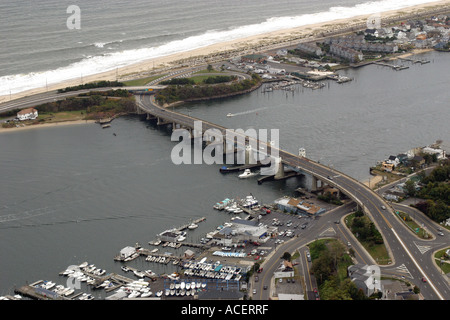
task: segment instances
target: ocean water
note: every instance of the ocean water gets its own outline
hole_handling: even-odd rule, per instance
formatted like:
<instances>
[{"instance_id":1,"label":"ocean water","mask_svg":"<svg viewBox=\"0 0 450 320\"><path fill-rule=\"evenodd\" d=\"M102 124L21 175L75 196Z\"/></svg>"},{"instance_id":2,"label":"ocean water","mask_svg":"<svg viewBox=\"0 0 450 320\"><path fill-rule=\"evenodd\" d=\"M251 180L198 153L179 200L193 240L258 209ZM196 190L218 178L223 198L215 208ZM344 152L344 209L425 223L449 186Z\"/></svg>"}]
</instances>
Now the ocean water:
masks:
<instances>
[{"instance_id":1,"label":"ocean water","mask_svg":"<svg viewBox=\"0 0 450 320\"><path fill-rule=\"evenodd\" d=\"M250 1L231 0L226 2L215 0L183 1L144 0L128 1L103 0L95 1L80 0L76 2L64 0L43 0L39 1L17 0L0 2L0 95L7 95L60 82L114 69L144 60L189 50L220 42L287 28L401 8L423 3L432 2L432 0L410 0L406 1L386 0L377 1L333 0L316 1L306 0L283 0L274 2L268 0ZM69 5L77 5L80 9L80 29L69 29L66 22L72 18L72 12L66 13Z\"/></svg>"}]
</instances>

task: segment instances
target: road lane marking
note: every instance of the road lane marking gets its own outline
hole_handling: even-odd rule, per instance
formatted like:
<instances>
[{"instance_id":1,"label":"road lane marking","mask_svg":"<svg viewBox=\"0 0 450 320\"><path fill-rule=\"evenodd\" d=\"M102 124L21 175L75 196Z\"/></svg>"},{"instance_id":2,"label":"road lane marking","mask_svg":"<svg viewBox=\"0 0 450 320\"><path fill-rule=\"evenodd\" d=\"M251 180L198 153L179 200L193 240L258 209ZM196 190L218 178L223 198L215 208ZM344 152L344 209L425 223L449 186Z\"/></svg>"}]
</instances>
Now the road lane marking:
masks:
<instances>
[{"instance_id":1,"label":"road lane marking","mask_svg":"<svg viewBox=\"0 0 450 320\"><path fill-rule=\"evenodd\" d=\"M413 262L417 268L421 273L423 276L427 281L427 282L435 292L439 298L439 299L444 300L445 300L443 297L434 285L426 275L425 273L414 258L405 245L394 229L391 229L394 234L407 253L410 257Z\"/></svg>"}]
</instances>

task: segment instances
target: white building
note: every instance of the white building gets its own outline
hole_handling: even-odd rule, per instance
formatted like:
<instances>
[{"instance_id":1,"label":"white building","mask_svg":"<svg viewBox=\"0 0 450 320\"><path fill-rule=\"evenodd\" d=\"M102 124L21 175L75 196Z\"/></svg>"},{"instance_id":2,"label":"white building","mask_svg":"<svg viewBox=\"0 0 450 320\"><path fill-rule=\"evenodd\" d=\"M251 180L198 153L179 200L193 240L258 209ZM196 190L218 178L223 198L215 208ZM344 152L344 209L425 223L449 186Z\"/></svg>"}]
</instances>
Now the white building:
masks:
<instances>
[{"instance_id":1,"label":"white building","mask_svg":"<svg viewBox=\"0 0 450 320\"><path fill-rule=\"evenodd\" d=\"M135 253L136 253L136 249L133 247L128 246L128 247L123 248L120 252L120 257L124 259L125 259L131 256Z\"/></svg>"},{"instance_id":2,"label":"white building","mask_svg":"<svg viewBox=\"0 0 450 320\"><path fill-rule=\"evenodd\" d=\"M29 120L33 120L37 118L38 116L38 112L36 109L32 108L26 108L28 109L24 109L17 113L17 117L20 121Z\"/></svg>"}]
</instances>

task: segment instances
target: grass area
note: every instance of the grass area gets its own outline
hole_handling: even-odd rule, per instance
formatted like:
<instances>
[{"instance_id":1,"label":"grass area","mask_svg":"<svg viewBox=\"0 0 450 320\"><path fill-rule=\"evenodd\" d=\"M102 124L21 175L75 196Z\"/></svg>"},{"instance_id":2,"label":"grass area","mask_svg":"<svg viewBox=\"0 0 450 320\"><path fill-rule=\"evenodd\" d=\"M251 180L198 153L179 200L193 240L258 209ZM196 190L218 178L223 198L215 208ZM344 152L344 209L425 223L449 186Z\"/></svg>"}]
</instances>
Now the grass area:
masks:
<instances>
[{"instance_id":1,"label":"grass area","mask_svg":"<svg viewBox=\"0 0 450 320\"><path fill-rule=\"evenodd\" d=\"M78 111L65 111L53 113L42 112L40 113L39 114L38 120L41 122L60 122L65 121L82 120L84 119L86 115L85 111L80 110Z\"/></svg>"},{"instance_id":2,"label":"grass area","mask_svg":"<svg viewBox=\"0 0 450 320\"><path fill-rule=\"evenodd\" d=\"M154 76L145 78L132 80L123 82L125 85L126 86L143 86L150 82L159 78L163 77L165 75L158 75Z\"/></svg>"},{"instance_id":3,"label":"grass area","mask_svg":"<svg viewBox=\"0 0 450 320\"><path fill-rule=\"evenodd\" d=\"M212 77L208 75L197 75L199 76L195 76L188 78L194 81L195 83L196 84L203 83L204 80L210 78L208 77Z\"/></svg>"},{"instance_id":4,"label":"grass area","mask_svg":"<svg viewBox=\"0 0 450 320\"><path fill-rule=\"evenodd\" d=\"M435 253L434 258L435 258L435 262L437 266L441 271L441 272L446 274L450 273L450 259L446 254L445 252L450 248L448 247L446 248L441 250ZM442 263L441 265L440 261L442 257Z\"/></svg>"},{"instance_id":5,"label":"grass area","mask_svg":"<svg viewBox=\"0 0 450 320\"><path fill-rule=\"evenodd\" d=\"M377 263L381 265L385 264L389 264L391 261L385 245L383 244L375 244L372 242L363 241L359 238L358 240L361 244L375 260ZM352 213L345 218L345 222L351 231L351 228L352 224L355 217L355 213Z\"/></svg>"},{"instance_id":6,"label":"grass area","mask_svg":"<svg viewBox=\"0 0 450 320\"><path fill-rule=\"evenodd\" d=\"M195 74L193 75L198 74L214 73L225 73L224 71L213 69L210 71L208 69L205 69L198 71L192 74Z\"/></svg>"},{"instance_id":7,"label":"grass area","mask_svg":"<svg viewBox=\"0 0 450 320\"><path fill-rule=\"evenodd\" d=\"M400 211L396 211L396 216L407 226L415 233L416 233L418 237L424 239L428 239L430 236L427 232L416 223L410 216L410 215L404 212Z\"/></svg>"}]
</instances>

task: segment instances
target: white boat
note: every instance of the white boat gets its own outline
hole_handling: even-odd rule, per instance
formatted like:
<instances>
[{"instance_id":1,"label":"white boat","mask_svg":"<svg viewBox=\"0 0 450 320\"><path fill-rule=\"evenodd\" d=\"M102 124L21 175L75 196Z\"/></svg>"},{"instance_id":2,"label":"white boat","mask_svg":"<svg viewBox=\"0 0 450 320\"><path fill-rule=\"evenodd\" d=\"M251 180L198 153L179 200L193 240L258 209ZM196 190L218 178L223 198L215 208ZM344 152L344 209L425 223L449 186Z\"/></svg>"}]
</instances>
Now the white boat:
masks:
<instances>
[{"instance_id":1,"label":"white boat","mask_svg":"<svg viewBox=\"0 0 450 320\"><path fill-rule=\"evenodd\" d=\"M156 294L156 296L161 297L163 295L163 291L161 290L162 291L158 291Z\"/></svg>"},{"instance_id":2,"label":"white boat","mask_svg":"<svg viewBox=\"0 0 450 320\"><path fill-rule=\"evenodd\" d=\"M184 236L180 235L177 239L177 241L181 242L185 240L187 238Z\"/></svg>"},{"instance_id":3,"label":"white boat","mask_svg":"<svg viewBox=\"0 0 450 320\"><path fill-rule=\"evenodd\" d=\"M121 269L125 272L131 271L130 270L128 267L124 266L122 266Z\"/></svg>"},{"instance_id":4,"label":"white boat","mask_svg":"<svg viewBox=\"0 0 450 320\"><path fill-rule=\"evenodd\" d=\"M141 293L138 291L132 291L128 297L129 298L133 298L138 297Z\"/></svg>"},{"instance_id":5,"label":"white boat","mask_svg":"<svg viewBox=\"0 0 450 320\"><path fill-rule=\"evenodd\" d=\"M186 290L190 290L191 286L191 285L188 281L185 286Z\"/></svg>"},{"instance_id":6,"label":"white boat","mask_svg":"<svg viewBox=\"0 0 450 320\"><path fill-rule=\"evenodd\" d=\"M238 177L242 179L244 178L248 178L256 175L258 173L254 173L249 169L245 169L243 173L238 176Z\"/></svg>"},{"instance_id":7,"label":"white boat","mask_svg":"<svg viewBox=\"0 0 450 320\"><path fill-rule=\"evenodd\" d=\"M74 293L74 289L70 288L69 287L67 291L65 291L64 296L66 296L66 297Z\"/></svg>"},{"instance_id":8,"label":"white boat","mask_svg":"<svg viewBox=\"0 0 450 320\"><path fill-rule=\"evenodd\" d=\"M182 290L185 289L186 285L185 282L181 282L180 287Z\"/></svg>"},{"instance_id":9,"label":"white boat","mask_svg":"<svg viewBox=\"0 0 450 320\"><path fill-rule=\"evenodd\" d=\"M188 229L192 230L197 228L199 226L197 224L193 223L189 225L188 228Z\"/></svg>"},{"instance_id":10,"label":"white boat","mask_svg":"<svg viewBox=\"0 0 450 320\"><path fill-rule=\"evenodd\" d=\"M232 117L234 115L232 113L228 113L227 116L228 117Z\"/></svg>"},{"instance_id":11,"label":"white boat","mask_svg":"<svg viewBox=\"0 0 450 320\"><path fill-rule=\"evenodd\" d=\"M152 295L153 293L150 291L144 293L143 294L142 292L141 297L148 297Z\"/></svg>"},{"instance_id":12,"label":"white boat","mask_svg":"<svg viewBox=\"0 0 450 320\"><path fill-rule=\"evenodd\" d=\"M78 266L80 267L78 268L84 268L88 266L88 262L84 262Z\"/></svg>"},{"instance_id":13,"label":"white boat","mask_svg":"<svg viewBox=\"0 0 450 320\"><path fill-rule=\"evenodd\" d=\"M42 284L42 288L49 290L53 288L53 287L57 284L51 281L45 281L43 285Z\"/></svg>"},{"instance_id":14,"label":"white boat","mask_svg":"<svg viewBox=\"0 0 450 320\"><path fill-rule=\"evenodd\" d=\"M141 278L145 276L145 273L137 270L134 270L133 273L137 276Z\"/></svg>"}]
</instances>

